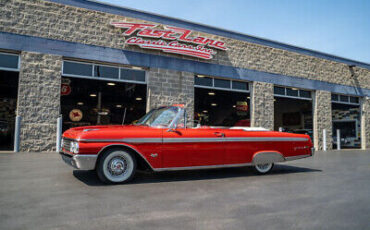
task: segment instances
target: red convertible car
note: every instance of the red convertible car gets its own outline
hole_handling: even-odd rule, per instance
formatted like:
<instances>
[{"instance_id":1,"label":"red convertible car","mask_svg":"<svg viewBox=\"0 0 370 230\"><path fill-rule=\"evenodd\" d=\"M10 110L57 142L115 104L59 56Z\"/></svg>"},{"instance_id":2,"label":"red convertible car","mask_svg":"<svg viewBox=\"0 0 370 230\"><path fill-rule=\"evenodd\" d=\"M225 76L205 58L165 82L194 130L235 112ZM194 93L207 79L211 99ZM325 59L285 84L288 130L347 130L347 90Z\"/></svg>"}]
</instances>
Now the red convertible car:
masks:
<instances>
[{"instance_id":1,"label":"red convertible car","mask_svg":"<svg viewBox=\"0 0 370 230\"><path fill-rule=\"evenodd\" d=\"M96 170L99 178L104 182L111 183L117 183L126 182L132 179L137 169L149 169L153 171L183 170L228 167L254 166L257 172L263 174L268 172L272 169L275 162L283 162L312 156L314 152L311 140L308 135L287 133L271 131L261 128L233 127L219 127L199 126L195 128L187 127L186 110L180 106L168 106L154 109L141 118L136 124L128 125L90 126L68 129L63 135L60 155L66 163L80 170Z\"/></svg>"}]
</instances>

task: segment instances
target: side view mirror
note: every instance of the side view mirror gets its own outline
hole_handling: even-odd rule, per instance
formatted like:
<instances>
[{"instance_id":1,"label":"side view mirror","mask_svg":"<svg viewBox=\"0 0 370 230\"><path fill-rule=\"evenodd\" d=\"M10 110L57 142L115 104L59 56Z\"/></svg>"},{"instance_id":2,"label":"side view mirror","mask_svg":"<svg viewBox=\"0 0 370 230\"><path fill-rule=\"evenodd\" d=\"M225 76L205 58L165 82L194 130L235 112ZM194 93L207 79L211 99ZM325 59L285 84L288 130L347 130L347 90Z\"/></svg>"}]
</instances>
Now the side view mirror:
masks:
<instances>
[{"instance_id":1,"label":"side view mirror","mask_svg":"<svg viewBox=\"0 0 370 230\"><path fill-rule=\"evenodd\" d=\"M176 129L172 128L170 128L166 131L169 132L177 132Z\"/></svg>"}]
</instances>

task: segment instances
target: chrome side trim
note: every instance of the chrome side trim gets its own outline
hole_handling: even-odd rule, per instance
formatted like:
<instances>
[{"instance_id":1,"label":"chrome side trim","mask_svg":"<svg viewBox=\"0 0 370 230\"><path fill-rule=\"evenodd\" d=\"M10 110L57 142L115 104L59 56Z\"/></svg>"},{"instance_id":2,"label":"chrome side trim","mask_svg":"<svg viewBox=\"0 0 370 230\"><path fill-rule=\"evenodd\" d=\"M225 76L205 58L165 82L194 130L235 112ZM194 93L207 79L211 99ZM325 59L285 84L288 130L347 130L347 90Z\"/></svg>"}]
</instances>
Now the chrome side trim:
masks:
<instances>
[{"instance_id":1,"label":"chrome side trim","mask_svg":"<svg viewBox=\"0 0 370 230\"><path fill-rule=\"evenodd\" d=\"M308 138L299 138L277 137L232 137L228 138L228 137L223 138L219 137L214 138L133 138L111 139L81 139L78 141L89 142L115 142L122 143L120 142L129 143L185 143L191 143L214 142L269 142L267 141L274 142L280 142L299 141L299 142L308 140Z\"/></svg>"},{"instance_id":2,"label":"chrome side trim","mask_svg":"<svg viewBox=\"0 0 370 230\"><path fill-rule=\"evenodd\" d=\"M306 141L309 139L307 138L299 138L281 137L234 137L230 138L225 138L224 142L263 142L267 141L276 142L297 141Z\"/></svg>"},{"instance_id":3,"label":"chrome side trim","mask_svg":"<svg viewBox=\"0 0 370 230\"><path fill-rule=\"evenodd\" d=\"M289 161L294 160L305 158L312 156L311 154L307 154L303 155L300 155L288 157L285 157L285 161Z\"/></svg>"},{"instance_id":4,"label":"chrome side trim","mask_svg":"<svg viewBox=\"0 0 370 230\"><path fill-rule=\"evenodd\" d=\"M123 143L121 142L130 143L162 143L162 138L124 138L120 139L81 139L78 141L85 142L112 142Z\"/></svg>"},{"instance_id":5,"label":"chrome side trim","mask_svg":"<svg viewBox=\"0 0 370 230\"><path fill-rule=\"evenodd\" d=\"M153 170L157 172L166 171L170 171L187 170L204 169L224 168L235 167L237 167L250 166L254 164L250 163L244 163L242 164L230 164L216 165L198 166L180 167L159 168L154 168Z\"/></svg>"},{"instance_id":6,"label":"chrome side trim","mask_svg":"<svg viewBox=\"0 0 370 230\"><path fill-rule=\"evenodd\" d=\"M150 163L148 161L143 155L143 154L139 152L139 151L135 149L130 146L123 144L112 144L110 145L105 146L98 152L97 156L101 154L101 152L103 152L106 148L116 146L118 147L123 146L128 148L140 155L141 158L144 159L151 169L154 170L154 169Z\"/></svg>"}]
</instances>

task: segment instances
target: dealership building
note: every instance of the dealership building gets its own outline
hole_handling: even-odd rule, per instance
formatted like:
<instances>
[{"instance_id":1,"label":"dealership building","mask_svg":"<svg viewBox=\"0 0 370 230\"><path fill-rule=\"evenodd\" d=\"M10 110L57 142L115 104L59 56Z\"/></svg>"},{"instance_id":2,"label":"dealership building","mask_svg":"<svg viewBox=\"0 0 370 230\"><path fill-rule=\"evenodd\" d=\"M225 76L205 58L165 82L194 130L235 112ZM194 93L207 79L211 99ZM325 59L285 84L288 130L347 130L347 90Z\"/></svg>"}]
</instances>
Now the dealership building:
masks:
<instances>
[{"instance_id":1,"label":"dealership building","mask_svg":"<svg viewBox=\"0 0 370 230\"><path fill-rule=\"evenodd\" d=\"M188 112L189 119L193 125L222 126L245 126L264 127L271 130L311 134L316 150L336 148L339 129L341 147L370 149L370 64L344 58L261 38L187 21L92 1L74 0L9 0L0 2L0 150L13 150L14 140L19 138L19 151L54 151L56 147L58 120L62 122L62 130L77 126L115 124L131 124L152 108L164 105L184 104ZM16 116L20 122L15 126Z\"/></svg>"}]
</instances>

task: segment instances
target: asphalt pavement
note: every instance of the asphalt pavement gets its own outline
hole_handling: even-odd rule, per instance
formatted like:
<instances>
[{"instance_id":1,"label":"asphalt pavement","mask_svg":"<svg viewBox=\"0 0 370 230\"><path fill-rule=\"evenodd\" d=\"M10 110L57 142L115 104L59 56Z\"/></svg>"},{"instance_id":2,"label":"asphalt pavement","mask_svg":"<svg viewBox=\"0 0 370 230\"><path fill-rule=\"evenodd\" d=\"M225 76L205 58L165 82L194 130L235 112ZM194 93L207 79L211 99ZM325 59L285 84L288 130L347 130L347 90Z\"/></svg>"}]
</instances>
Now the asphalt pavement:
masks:
<instances>
[{"instance_id":1,"label":"asphalt pavement","mask_svg":"<svg viewBox=\"0 0 370 230\"><path fill-rule=\"evenodd\" d=\"M129 229L213 229L279 229L370 229L370 151L343 150L339 151L317 152L314 157L289 162L276 165L271 174L265 175L256 175L251 168L237 168L157 173L138 173L132 183L116 185L105 185L99 182L95 173L90 171L77 171L64 164L57 153L0 153L0 229L86 229L90 230Z\"/></svg>"}]
</instances>

